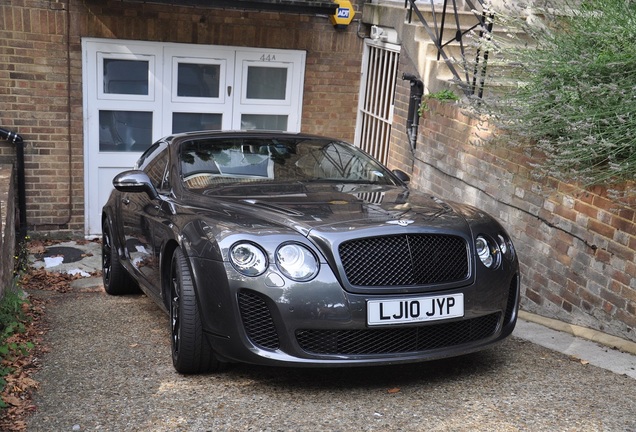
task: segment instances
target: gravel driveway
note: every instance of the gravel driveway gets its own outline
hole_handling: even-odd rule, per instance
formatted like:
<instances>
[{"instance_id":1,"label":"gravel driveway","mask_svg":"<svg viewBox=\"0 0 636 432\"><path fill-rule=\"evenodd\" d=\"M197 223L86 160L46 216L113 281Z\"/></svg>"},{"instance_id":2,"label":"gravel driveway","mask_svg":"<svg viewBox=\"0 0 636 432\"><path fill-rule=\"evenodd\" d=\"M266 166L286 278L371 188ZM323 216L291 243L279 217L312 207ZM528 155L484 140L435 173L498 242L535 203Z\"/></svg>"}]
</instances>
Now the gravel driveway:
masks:
<instances>
[{"instance_id":1,"label":"gravel driveway","mask_svg":"<svg viewBox=\"0 0 636 432\"><path fill-rule=\"evenodd\" d=\"M405 366L347 369L291 369L233 365L225 372L217 375L181 376L174 371L170 359L168 319L146 296L110 297L100 289L76 289L69 293L37 292L32 294L47 297L47 316L51 329L46 338L51 351L41 360L43 367L35 377L41 384L35 399L37 411L28 421L30 431L362 431L636 431L636 382L631 378L615 374L514 337L494 349L461 358Z\"/></svg>"}]
</instances>

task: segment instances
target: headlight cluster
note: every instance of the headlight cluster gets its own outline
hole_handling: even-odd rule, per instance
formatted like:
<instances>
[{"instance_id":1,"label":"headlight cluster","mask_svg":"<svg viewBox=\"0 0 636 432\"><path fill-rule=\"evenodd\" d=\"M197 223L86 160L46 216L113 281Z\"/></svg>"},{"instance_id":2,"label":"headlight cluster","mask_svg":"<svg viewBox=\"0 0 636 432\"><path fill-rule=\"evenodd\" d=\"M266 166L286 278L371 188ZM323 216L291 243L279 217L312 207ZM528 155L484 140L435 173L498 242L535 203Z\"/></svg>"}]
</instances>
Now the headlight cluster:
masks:
<instances>
[{"instance_id":1,"label":"headlight cluster","mask_svg":"<svg viewBox=\"0 0 636 432\"><path fill-rule=\"evenodd\" d=\"M275 257L276 265L280 271L287 277L295 281L308 281L314 278L317 274L319 270L319 261L313 252L305 246L295 243L284 243L276 250ZM267 256L263 250L254 244L246 242L241 242L232 246L230 249L229 257L232 264L238 272L246 276L254 277L263 274L269 266Z\"/></svg>"},{"instance_id":2,"label":"headlight cluster","mask_svg":"<svg viewBox=\"0 0 636 432\"><path fill-rule=\"evenodd\" d=\"M276 253L276 262L279 269L284 275L293 280L300 281L307 281L313 279L319 271L319 265L317 259L311 251L305 247L298 244L290 243L280 246Z\"/></svg>"},{"instance_id":3,"label":"headlight cluster","mask_svg":"<svg viewBox=\"0 0 636 432\"><path fill-rule=\"evenodd\" d=\"M260 248L253 244L249 243L237 243L230 250L230 259L237 271L247 276L257 276L264 273L268 266L268 261L266 255Z\"/></svg>"},{"instance_id":4,"label":"headlight cluster","mask_svg":"<svg viewBox=\"0 0 636 432\"><path fill-rule=\"evenodd\" d=\"M505 256L509 258L512 258L514 252L511 240L500 233L497 237L496 241L489 238L483 235L479 235L475 240L475 246L476 252L482 263L489 268L497 268L501 262L501 256Z\"/></svg>"}]
</instances>

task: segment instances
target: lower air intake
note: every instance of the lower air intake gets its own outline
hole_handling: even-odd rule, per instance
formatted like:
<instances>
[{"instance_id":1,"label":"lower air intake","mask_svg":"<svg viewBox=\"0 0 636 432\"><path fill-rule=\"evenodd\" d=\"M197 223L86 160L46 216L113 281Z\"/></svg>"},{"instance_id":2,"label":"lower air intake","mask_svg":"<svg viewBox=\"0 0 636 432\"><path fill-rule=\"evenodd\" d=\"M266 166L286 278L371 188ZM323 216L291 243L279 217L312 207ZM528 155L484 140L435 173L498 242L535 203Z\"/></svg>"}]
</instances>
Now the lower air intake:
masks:
<instances>
[{"instance_id":1,"label":"lower air intake","mask_svg":"<svg viewBox=\"0 0 636 432\"><path fill-rule=\"evenodd\" d=\"M245 330L249 338L254 344L267 349L279 349L279 340L274 323L269 310L264 300L256 294L245 291L241 291L238 296L238 300L241 316Z\"/></svg>"},{"instance_id":2,"label":"lower air intake","mask_svg":"<svg viewBox=\"0 0 636 432\"><path fill-rule=\"evenodd\" d=\"M467 320L413 327L349 330L298 330L296 334L297 340L302 349L308 353L334 355L366 355L404 353L413 353L456 346L479 341L493 335L497 329L501 313L497 313Z\"/></svg>"}]
</instances>

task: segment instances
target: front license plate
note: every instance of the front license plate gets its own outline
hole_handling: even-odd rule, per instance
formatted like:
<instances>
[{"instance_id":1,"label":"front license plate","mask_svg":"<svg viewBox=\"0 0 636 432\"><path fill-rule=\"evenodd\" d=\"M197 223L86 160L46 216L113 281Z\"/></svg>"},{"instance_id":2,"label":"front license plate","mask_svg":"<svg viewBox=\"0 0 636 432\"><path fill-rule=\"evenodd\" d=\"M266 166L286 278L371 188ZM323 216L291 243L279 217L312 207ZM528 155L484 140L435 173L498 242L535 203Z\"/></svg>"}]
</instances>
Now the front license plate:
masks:
<instances>
[{"instance_id":1,"label":"front license plate","mask_svg":"<svg viewBox=\"0 0 636 432\"><path fill-rule=\"evenodd\" d=\"M463 294L454 294L450 295L429 297L416 297L396 300L371 300L367 301L367 322L369 326L380 325L385 325L437 320L459 317L464 316L464 301Z\"/></svg>"}]
</instances>

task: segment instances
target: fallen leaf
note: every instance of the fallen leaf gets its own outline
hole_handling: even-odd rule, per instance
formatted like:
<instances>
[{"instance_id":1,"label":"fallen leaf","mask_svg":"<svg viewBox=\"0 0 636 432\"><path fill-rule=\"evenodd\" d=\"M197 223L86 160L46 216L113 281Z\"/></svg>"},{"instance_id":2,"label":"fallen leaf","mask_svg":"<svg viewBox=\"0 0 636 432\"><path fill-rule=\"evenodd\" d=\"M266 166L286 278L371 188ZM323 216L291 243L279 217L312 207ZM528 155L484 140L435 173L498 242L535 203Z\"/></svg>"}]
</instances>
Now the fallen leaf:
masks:
<instances>
[{"instance_id":1,"label":"fallen leaf","mask_svg":"<svg viewBox=\"0 0 636 432\"><path fill-rule=\"evenodd\" d=\"M402 390L399 388L392 388L387 391L389 394L393 394L398 393Z\"/></svg>"},{"instance_id":2,"label":"fallen leaf","mask_svg":"<svg viewBox=\"0 0 636 432\"><path fill-rule=\"evenodd\" d=\"M20 380L23 385L27 387L37 388L39 384L36 380L26 377L24 377Z\"/></svg>"},{"instance_id":3,"label":"fallen leaf","mask_svg":"<svg viewBox=\"0 0 636 432\"><path fill-rule=\"evenodd\" d=\"M30 308L21 307L28 319L24 321L24 332L14 334L9 338L18 346L31 346L27 351L16 350L5 356L2 360L3 366L8 368L12 371L4 377L6 384L0 396L7 406L2 411L0 417L0 431L27 431L26 424L24 419L34 411L35 407L32 403L33 393L38 386L38 382L28 376L39 368L39 358L45 350L41 344L42 336L47 330L41 319L44 312L44 301L35 297L29 296Z\"/></svg>"},{"instance_id":4,"label":"fallen leaf","mask_svg":"<svg viewBox=\"0 0 636 432\"><path fill-rule=\"evenodd\" d=\"M12 430L18 432L27 430L27 426L25 421L17 421L11 426L13 426Z\"/></svg>"},{"instance_id":5,"label":"fallen leaf","mask_svg":"<svg viewBox=\"0 0 636 432\"><path fill-rule=\"evenodd\" d=\"M62 293L70 292L70 282L81 277L79 274L74 276L64 273L60 273L48 272L44 269L33 269L22 278L22 285L29 289L33 289L49 291L56 291Z\"/></svg>"},{"instance_id":6,"label":"fallen leaf","mask_svg":"<svg viewBox=\"0 0 636 432\"><path fill-rule=\"evenodd\" d=\"M6 395L2 396L2 398L6 403L11 405L13 406L17 406L21 405L23 401L20 399L14 396L10 395Z\"/></svg>"},{"instance_id":7,"label":"fallen leaf","mask_svg":"<svg viewBox=\"0 0 636 432\"><path fill-rule=\"evenodd\" d=\"M43 242L39 241L33 241L29 243L28 247L29 253L34 255L41 254L45 253L46 249Z\"/></svg>"},{"instance_id":8,"label":"fallen leaf","mask_svg":"<svg viewBox=\"0 0 636 432\"><path fill-rule=\"evenodd\" d=\"M589 363L589 361L583 360L582 360L579 362L583 365L588 365Z\"/></svg>"}]
</instances>

